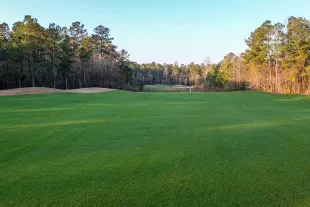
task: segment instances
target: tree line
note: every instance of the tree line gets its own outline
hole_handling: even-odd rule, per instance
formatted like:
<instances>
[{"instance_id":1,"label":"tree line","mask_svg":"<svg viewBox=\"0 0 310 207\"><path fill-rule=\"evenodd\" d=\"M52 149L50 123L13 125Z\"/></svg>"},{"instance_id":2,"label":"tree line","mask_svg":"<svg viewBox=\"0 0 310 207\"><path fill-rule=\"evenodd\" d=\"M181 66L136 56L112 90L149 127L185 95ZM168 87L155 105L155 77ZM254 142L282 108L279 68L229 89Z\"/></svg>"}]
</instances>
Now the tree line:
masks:
<instances>
[{"instance_id":1,"label":"tree line","mask_svg":"<svg viewBox=\"0 0 310 207\"><path fill-rule=\"evenodd\" d=\"M310 21L304 18L289 17L287 25L285 25L280 23L272 24L271 21L265 21L260 27L256 29L246 41L249 48L241 55L247 65L248 70L251 75L248 79L255 89L266 91L284 93L310 93Z\"/></svg>"},{"instance_id":2,"label":"tree line","mask_svg":"<svg viewBox=\"0 0 310 207\"><path fill-rule=\"evenodd\" d=\"M0 89L5 89L21 87L50 87L66 89L70 88L97 87L126 88L129 84L132 74L130 69L127 65L129 54L124 50L117 51L117 47L112 43L113 39L110 35L110 29L101 25L94 29L94 33L89 35L83 24L74 21L70 27L62 27L52 22L47 29L41 26L36 18L26 15L23 21L15 22L11 30L7 23L0 24Z\"/></svg>"},{"instance_id":3,"label":"tree line","mask_svg":"<svg viewBox=\"0 0 310 207\"><path fill-rule=\"evenodd\" d=\"M252 89L270 92L298 94L301 93L310 93L310 20L303 18L289 17L286 25L280 23L272 24L271 20L266 21L252 33L249 38L244 41L249 48L238 56L231 52L223 58L223 60L215 64L208 61L200 65L192 63L188 65L180 65L176 64L172 65L166 64L162 65L153 63L149 64L133 65L135 78L141 80L146 84L152 84L156 83L165 84L178 84L193 85L199 87L204 87L210 90L237 90Z\"/></svg>"},{"instance_id":4,"label":"tree line","mask_svg":"<svg viewBox=\"0 0 310 207\"><path fill-rule=\"evenodd\" d=\"M13 25L11 30L6 23L0 24L0 89L35 86L40 86L60 88L105 87L127 89L132 89L139 85L150 84L179 84L200 87L209 90L241 90L250 88L263 91L285 93L310 93L310 21L304 18L290 17L286 25L280 23L272 24L271 21L266 21L252 33L245 41L249 48L238 56L231 52L218 63L212 63L208 59L202 64L166 64L150 63L140 64L129 61L129 54L124 50L117 51L117 47L112 43L113 39L110 35L110 30L101 25L94 29L94 34L89 35L81 22L75 22L69 27L61 27L53 23L47 28L42 27L35 18L26 15L24 20Z\"/></svg>"},{"instance_id":5,"label":"tree line","mask_svg":"<svg viewBox=\"0 0 310 207\"><path fill-rule=\"evenodd\" d=\"M130 62L128 66L132 69L133 75L133 79L135 82L149 85L155 84L178 85L194 86L199 88L203 88L209 91L228 90L241 90L247 88L246 76L244 75L246 72L246 67L241 58L230 52L228 55L224 57L224 60L216 64L212 63L208 57L203 64L199 64L191 63L187 65L176 62L173 64L159 64L154 62L149 64L139 64Z\"/></svg>"}]
</instances>

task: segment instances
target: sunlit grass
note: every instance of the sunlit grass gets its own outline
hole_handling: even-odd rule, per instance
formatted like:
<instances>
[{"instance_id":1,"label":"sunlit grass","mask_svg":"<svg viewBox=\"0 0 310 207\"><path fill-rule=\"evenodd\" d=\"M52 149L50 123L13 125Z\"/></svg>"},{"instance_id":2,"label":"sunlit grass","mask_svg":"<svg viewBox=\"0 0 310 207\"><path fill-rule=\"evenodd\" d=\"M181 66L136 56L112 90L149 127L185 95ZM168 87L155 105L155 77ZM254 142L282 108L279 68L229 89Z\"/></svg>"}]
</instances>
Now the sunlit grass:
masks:
<instances>
[{"instance_id":1,"label":"sunlit grass","mask_svg":"<svg viewBox=\"0 0 310 207\"><path fill-rule=\"evenodd\" d=\"M297 101L306 100L310 101L308 97L304 96L298 96L294 95L294 97L286 98L279 99L276 101L287 102L292 102Z\"/></svg>"},{"instance_id":2,"label":"sunlit grass","mask_svg":"<svg viewBox=\"0 0 310 207\"><path fill-rule=\"evenodd\" d=\"M0 206L291 206L310 206L310 188L308 184L310 169L310 140L309 109L310 97L249 92L219 93L138 93L115 91L110 93L96 94L71 94L31 95L15 97L0 97Z\"/></svg>"},{"instance_id":3,"label":"sunlit grass","mask_svg":"<svg viewBox=\"0 0 310 207\"><path fill-rule=\"evenodd\" d=\"M0 113L13 113L28 112L44 112L55 111L70 110L75 109L73 108L39 108L35 109L22 109L6 110L1 110Z\"/></svg>"},{"instance_id":4,"label":"sunlit grass","mask_svg":"<svg viewBox=\"0 0 310 207\"><path fill-rule=\"evenodd\" d=\"M0 126L0 129L14 129L23 128L40 127L58 126L68 125L81 124L102 123L106 122L106 120L102 119L95 119L93 120L85 120L67 121L62 121L49 123L35 124L28 124L18 125L4 126Z\"/></svg>"}]
</instances>

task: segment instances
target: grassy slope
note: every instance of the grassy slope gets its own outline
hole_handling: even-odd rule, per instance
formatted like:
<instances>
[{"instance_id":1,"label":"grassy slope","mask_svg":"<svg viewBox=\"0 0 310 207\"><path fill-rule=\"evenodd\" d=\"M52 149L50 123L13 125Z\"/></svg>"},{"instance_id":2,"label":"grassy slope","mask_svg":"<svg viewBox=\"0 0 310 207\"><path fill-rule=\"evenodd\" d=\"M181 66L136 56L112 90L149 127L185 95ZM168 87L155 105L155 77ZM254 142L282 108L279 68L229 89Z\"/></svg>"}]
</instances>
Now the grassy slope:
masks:
<instances>
[{"instance_id":1,"label":"grassy slope","mask_svg":"<svg viewBox=\"0 0 310 207\"><path fill-rule=\"evenodd\" d=\"M0 97L0 206L19 205L32 206L36 205L131 206L283 206L299 206L310 205L310 138L309 134L310 104L309 97L269 94L254 92L212 93L135 93L116 91L102 94L68 94L34 95L15 97Z\"/></svg>"}]
</instances>

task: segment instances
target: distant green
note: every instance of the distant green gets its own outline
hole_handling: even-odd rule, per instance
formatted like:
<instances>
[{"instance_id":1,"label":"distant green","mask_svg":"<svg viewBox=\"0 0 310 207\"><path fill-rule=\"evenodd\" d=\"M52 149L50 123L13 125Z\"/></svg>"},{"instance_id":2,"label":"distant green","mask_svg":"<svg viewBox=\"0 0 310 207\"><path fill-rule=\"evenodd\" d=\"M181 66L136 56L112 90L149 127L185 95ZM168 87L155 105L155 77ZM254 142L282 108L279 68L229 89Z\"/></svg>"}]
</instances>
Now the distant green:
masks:
<instances>
[{"instance_id":1,"label":"distant green","mask_svg":"<svg viewBox=\"0 0 310 207\"><path fill-rule=\"evenodd\" d=\"M0 98L0 206L310 206L310 98L305 96L291 95L279 95L256 92L206 93L138 93L119 91L98 94L62 94L30 95Z\"/></svg>"},{"instance_id":2,"label":"distant green","mask_svg":"<svg viewBox=\"0 0 310 207\"><path fill-rule=\"evenodd\" d=\"M145 91L151 91L155 92L164 91L171 90L175 89L175 86L173 85L145 85L144 88Z\"/></svg>"}]
</instances>

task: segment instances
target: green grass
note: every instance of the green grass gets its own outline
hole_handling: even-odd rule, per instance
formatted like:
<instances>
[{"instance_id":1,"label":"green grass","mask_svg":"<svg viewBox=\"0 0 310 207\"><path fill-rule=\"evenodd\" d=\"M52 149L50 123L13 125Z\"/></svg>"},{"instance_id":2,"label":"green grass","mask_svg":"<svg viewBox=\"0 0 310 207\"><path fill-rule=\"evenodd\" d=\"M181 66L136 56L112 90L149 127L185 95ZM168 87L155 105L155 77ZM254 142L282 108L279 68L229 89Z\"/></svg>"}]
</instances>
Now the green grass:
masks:
<instances>
[{"instance_id":1,"label":"green grass","mask_svg":"<svg viewBox=\"0 0 310 207\"><path fill-rule=\"evenodd\" d=\"M156 85L145 85L144 88L145 91L151 91L155 92L168 91L178 90L178 88L177 88L173 85L163 85L160 84Z\"/></svg>"},{"instance_id":2,"label":"green grass","mask_svg":"<svg viewBox=\"0 0 310 207\"><path fill-rule=\"evenodd\" d=\"M0 206L310 206L310 98L303 96L270 94L255 92L209 93L138 93L116 91L102 94L65 94L31 95L11 97L0 97Z\"/></svg>"}]
</instances>

